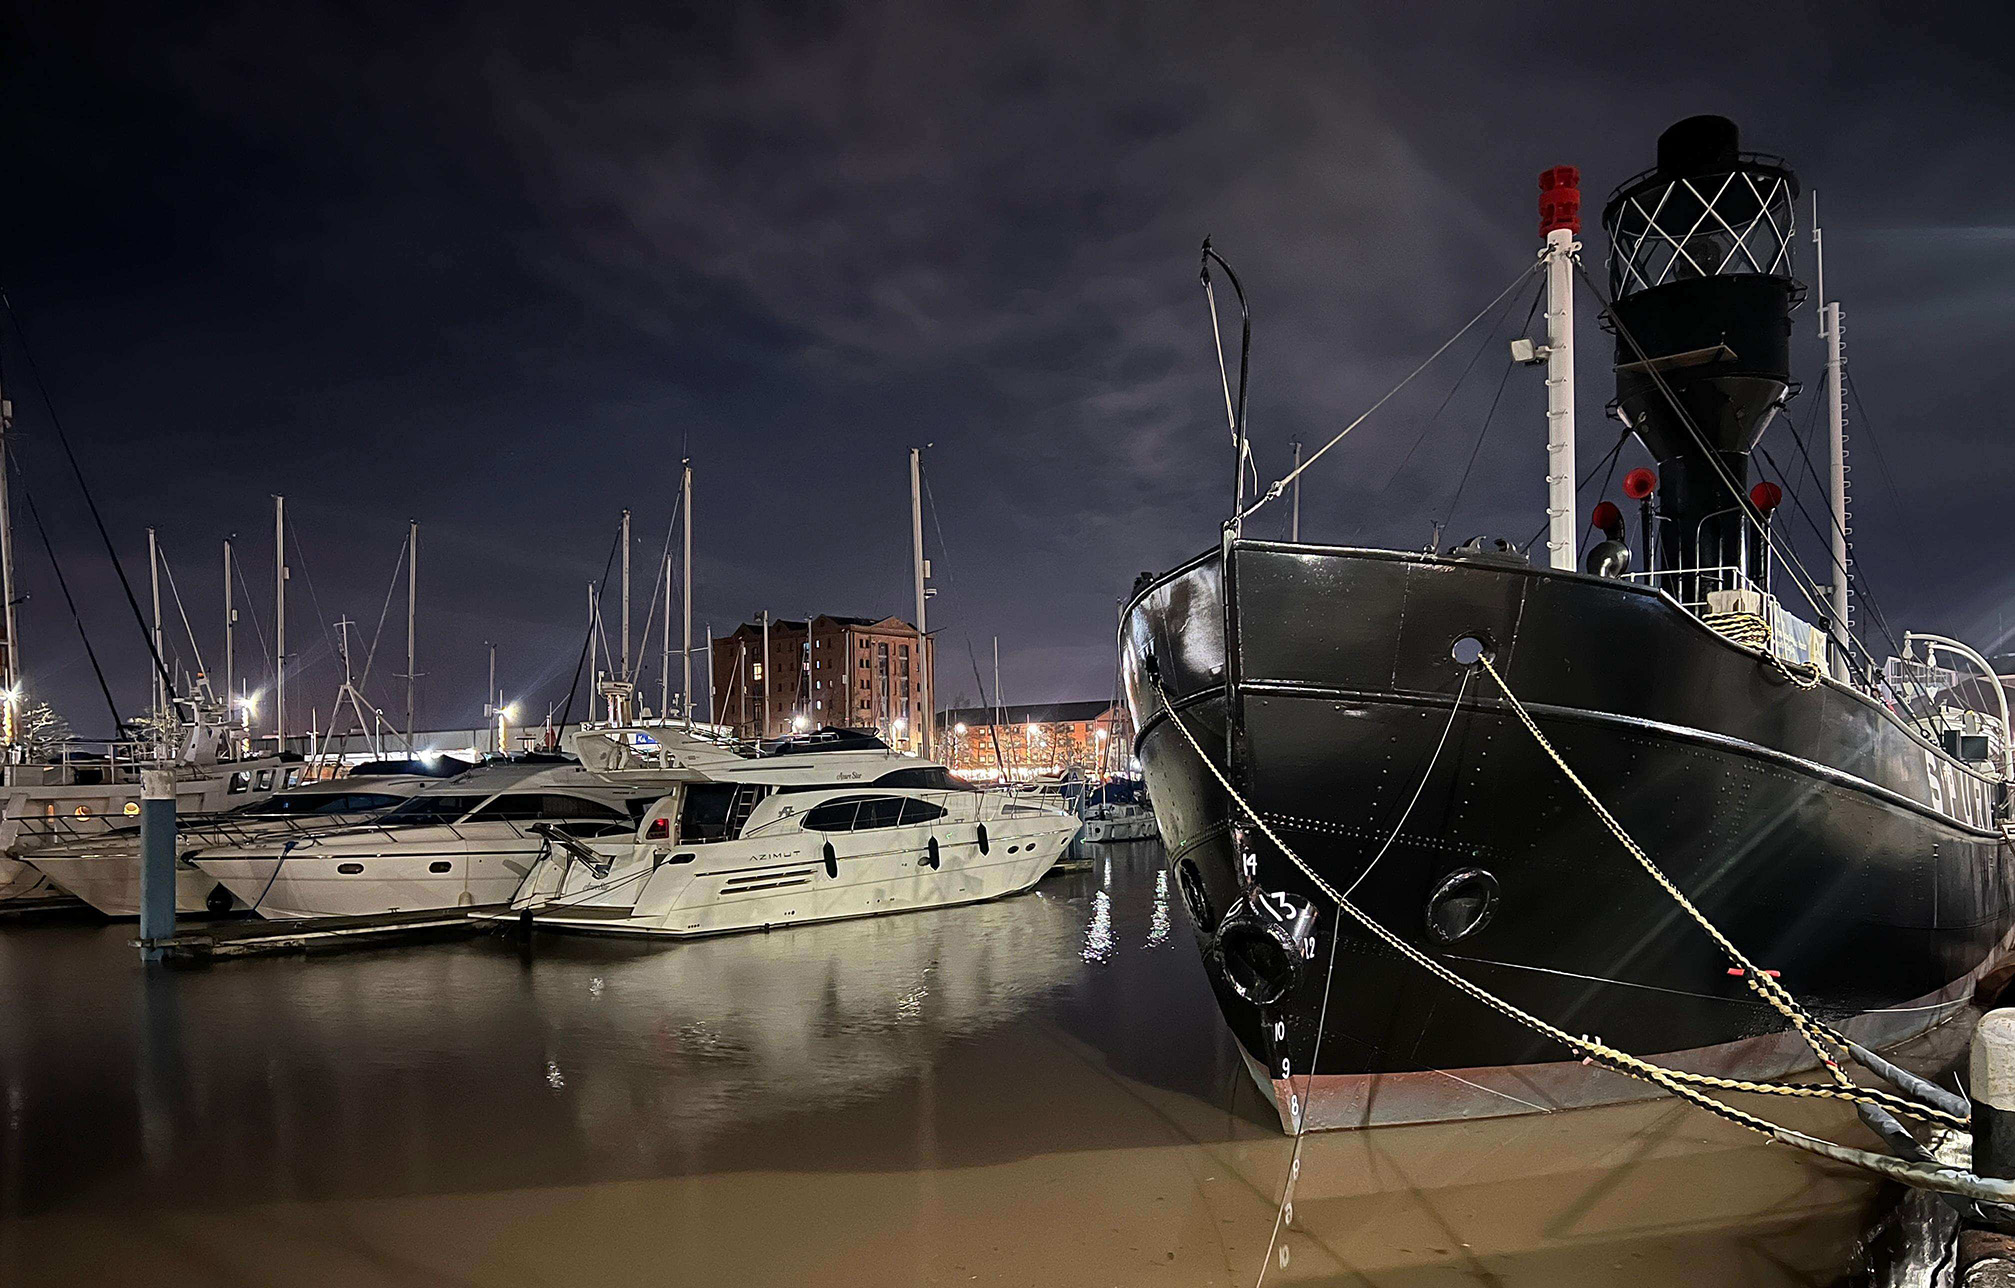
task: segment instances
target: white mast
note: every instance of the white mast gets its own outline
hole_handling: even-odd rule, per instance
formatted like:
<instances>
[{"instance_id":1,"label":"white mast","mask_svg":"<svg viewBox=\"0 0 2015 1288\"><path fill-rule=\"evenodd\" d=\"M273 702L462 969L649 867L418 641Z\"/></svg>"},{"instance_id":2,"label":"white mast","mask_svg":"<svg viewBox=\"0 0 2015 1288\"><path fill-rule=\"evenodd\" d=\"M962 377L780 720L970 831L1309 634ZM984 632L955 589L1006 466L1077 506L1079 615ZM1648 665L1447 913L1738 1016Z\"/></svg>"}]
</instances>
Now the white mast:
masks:
<instances>
[{"instance_id":1,"label":"white mast","mask_svg":"<svg viewBox=\"0 0 2015 1288\"><path fill-rule=\"evenodd\" d=\"M274 726L277 750L284 751L286 735L285 673L286 645L286 586L288 575L284 546L285 535L284 496L275 495L274 525L276 573L276 623L274 664L275 686L275 703Z\"/></svg>"},{"instance_id":2,"label":"white mast","mask_svg":"<svg viewBox=\"0 0 2015 1288\"><path fill-rule=\"evenodd\" d=\"M1849 679L1848 661L1851 644L1851 607L1848 568L1848 502L1846 472L1844 360L1840 305L1825 299L1822 236L1817 213L1817 193L1813 194L1813 236L1820 301L1820 334L1826 345L1825 371L1828 429L1831 577L1831 613L1830 634L1834 643L1833 674L1843 683Z\"/></svg>"},{"instance_id":3,"label":"white mast","mask_svg":"<svg viewBox=\"0 0 2015 1288\"><path fill-rule=\"evenodd\" d=\"M931 705L929 656L926 611L928 565L924 555L921 494L921 449L912 447L910 451L910 484L912 508L914 595L917 636L917 678L913 693L922 712L921 728L918 734L920 754L927 759L931 754L931 728L934 718Z\"/></svg>"},{"instance_id":4,"label":"white mast","mask_svg":"<svg viewBox=\"0 0 2015 1288\"><path fill-rule=\"evenodd\" d=\"M234 643L236 612L234 606L232 551L232 538L226 537L223 543L224 625L224 643L223 698L225 706L225 720L227 727L232 723L230 708L233 700L235 656Z\"/></svg>"},{"instance_id":5,"label":"white mast","mask_svg":"<svg viewBox=\"0 0 2015 1288\"><path fill-rule=\"evenodd\" d=\"M759 667L762 685L757 740L767 736L772 714L772 688L774 680L770 654L770 612L765 608L762 612L762 629L761 660Z\"/></svg>"},{"instance_id":6,"label":"white mast","mask_svg":"<svg viewBox=\"0 0 2015 1288\"><path fill-rule=\"evenodd\" d=\"M630 680L631 608L631 512L625 508L621 517L622 560L621 565L622 586L621 593L621 621L620 680L626 683Z\"/></svg>"},{"instance_id":7,"label":"white mast","mask_svg":"<svg viewBox=\"0 0 2015 1288\"><path fill-rule=\"evenodd\" d=\"M661 648L661 697L658 711L660 720L670 720L670 655L671 605L673 562L669 546L666 551L663 566L664 597Z\"/></svg>"},{"instance_id":8,"label":"white mast","mask_svg":"<svg viewBox=\"0 0 2015 1288\"><path fill-rule=\"evenodd\" d=\"M1547 266L1547 324L1548 524L1547 546L1551 568L1572 571L1576 567L1577 545L1575 501L1576 481L1573 332L1573 258L1579 248L1572 229L1558 226L1547 233L1545 255Z\"/></svg>"},{"instance_id":9,"label":"white mast","mask_svg":"<svg viewBox=\"0 0 2015 1288\"><path fill-rule=\"evenodd\" d=\"M587 584L587 601L589 632L589 666L592 694L600 691L599 617L596 599L596 583L590 580ZM591 696L591 712L593 709L593 700Z\"/></svg>"},{"instance_id":10,"label":"white mast","mask_svg":"<svg viewBox=\"0 0 2015 1288\"><path fill-rule=\"evenodd\" d=\"M496 644L492 642L485 642L488 651L489 671L488 685L483 712L487 725L493 720L501 706L500 695L497 690L496 679ZM493 752L500 752L501 748L493 736Z\"/></svg>"},{"instance_id":11,"label":"white mast","mask_svg":"<svg viewBox=\"0 0 2015 1288\"><path fill-rule=\"evenodd\" d=\"M158 552L156 530L150 526L146 531L149 556L152 599L152 643L154 667L154 714L157 721L166 721L169 705L166 683Z\"/></svg>"},{"instance_id":12,"label":"white mast","mask_svg":"<svg viewBox=\"0 0 2015 1288\"><path fill-rule=\"evenodd\" d=\"M12 403L0 395L0 599L4 599L4 667L0 667L0 683L5 689L7 741L12 742L17 735L15 709L20 696L21 670L19 665L13 537L11 518L10 478L7 459L12 422Z\"/></svg>"},{"instance_id":13,"label":"white mast","mask_svg":"<svg viewBox=\"0 0 2015 1288\"><path fill-rule=\"evenodd\" d=\"M690 728L693 712L692 655L692 522L693 472L689 459L684 463L682 480L683 532L682 574L683 580L682 606L683 624L682 656L683 660L682 698L686 723ZM710 676L712 661L711 636L709 628L709 658Z\"/></svg>"},{"instance_id":14,"label":"white mast","mask_svg":"<svg viewBox=\"0 0 2015 1288\"><path fill-rule=\"evenodd\" d=\"M415 720L416 668L416 625L418 548L418 526L416 520L409 520L408 600L406 698L406 740L409 754L413 751L416 728Z\"/></svg>"}]
</instances>

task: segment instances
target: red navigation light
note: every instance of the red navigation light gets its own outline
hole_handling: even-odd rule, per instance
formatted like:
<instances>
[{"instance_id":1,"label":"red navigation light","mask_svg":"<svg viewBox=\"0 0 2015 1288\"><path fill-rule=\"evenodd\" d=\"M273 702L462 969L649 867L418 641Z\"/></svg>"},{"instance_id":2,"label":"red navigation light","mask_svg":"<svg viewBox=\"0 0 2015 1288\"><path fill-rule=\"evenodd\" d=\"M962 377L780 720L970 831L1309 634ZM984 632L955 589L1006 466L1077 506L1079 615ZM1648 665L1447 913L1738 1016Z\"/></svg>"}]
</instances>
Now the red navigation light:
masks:
<instances>
[{"instance_id":1,"label":"red navigation light","mask_svg":"<svg viewBox=\"0 0 2015 1288\"><path fill-rule=\"evenodd\" d=\"M669 818L661 816L652 820L646 830L645 840L669 839L670 834Z\"/></svg>"},{"instance_id":2,"label":"red navigation light","mask_svg":"<svg viewBox=\"0 0 2015 1288\"><path fill-rule=\"evenodd\" d=\"M1783 499L1783 492L1777 484L1766 480L1758 482L1750 491L1749 498L1753 506L1759 511L1767 515L1780 505Z\"/></svg>"},{"instance_id":3,"label":"red navigation light","mask_svg":"<svg viewBox=\"0 0 2015 1288\"><path fill-rule=\"evenodd\" d=\"M1577 234L1581 231L1579 173L1576 167L1563 165L1548 169L1540 174L1540 234L1544 236L1557 229L1566 229Z\"/></svg>"},{"instance_id":4,"label":"red navigation light","mask_svg":"<svg viewBox=\"0 0 2015 1288\"><path fill-rule=\"evenodd\" d=\"M1623 481L1623 491L1629 498L1642 501L1650 497L1657 488L1658 482L1656 474L1650 468L1638 467L1628 472Z\"/></svg>"},{"instance_id":5,"label":"red navigation light","mask_svg":"<svg viewBox=\"0 0 2015 1288\"><path fill-rule=\"evenodd\" d=\"M1591 515L1591 525L1604 533L1612 533L1621 529L1623 524L1621 510L1612 502L1605 500L1595 506Z\"/></svg>"}]
</instances>

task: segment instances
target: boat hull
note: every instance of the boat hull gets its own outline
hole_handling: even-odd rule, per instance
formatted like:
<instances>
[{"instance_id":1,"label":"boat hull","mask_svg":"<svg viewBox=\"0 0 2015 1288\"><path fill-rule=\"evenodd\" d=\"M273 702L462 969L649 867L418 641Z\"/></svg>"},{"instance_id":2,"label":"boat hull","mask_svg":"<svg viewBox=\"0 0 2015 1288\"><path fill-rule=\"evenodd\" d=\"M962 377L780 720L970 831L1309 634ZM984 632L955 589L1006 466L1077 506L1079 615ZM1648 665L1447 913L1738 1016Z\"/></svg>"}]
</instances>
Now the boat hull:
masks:
<instances>
[{"instance_id":1,"label":"boat hull","mask_svg":"<svg viewBox=\"0 0 2015 1288\"><path fill-rule=\"evenodd\" d=\"M1664 596L1619 582L1516 565L1269 543L1239 543L1150 586L1129 609L1122 644L1142 763L1174 870L1228 1024L1292 1122L1283 1062L1299 1097L1316 1076L1312 1127L1489 1115L1633 1097L1636 1083L1572 1062L1554 1041L1460 994L1348 922L1277 846L1252 833L1256 885L1309 898L1319 910L1314 955L1287 996L1265 1011L1237 996L1215 951L1218 925L1246 885L1226 794L1173 721L1178 718L1282 840L1331 884L1421 952L1544 1020L1632 1052L1753 1076L1776 1076L1811 1062L1708 938L1620 845L1520 723L1488 676L1450 656L1456 640L1476 637L1564 759L1713 923L1810 1006L1891 1045L1939 1021L2008 945L2015 876L1993 816L1995 784L1916 737L1880 706L1839 685L1801 688L1763 657L1717 636ZM1429 931L1429 905L1451 880L1481 871L1495 891L1489 919L1452 943Z\"/></svg>"},{"instance_id":2,"label":"boat hull","mask_svg":"<svg viewBox=\"0 0 2015 1288\"><path fill-rule=\"evenodd\" d=\"M604 933L699 937L797 924L882 915L984 901L1033 888L1066 852L1079 824L1073 816L1031 808L1018 815L988 817L984 852L972 823L888 828L867 832L793 835L715 843L682 851L642 847L598 875L578 859L559 852L545 860L513 901L513 915L528 911L538 926ZM690 855L690 862L667 862L678 851Z\"/></svg>"},{"instance_id":3,"label":"boat hull","mask_svg":"<svg viewBox=\"0 0 2015 1288\"><path fill-rule=\"evenodd\" d=\"M138 852L60 855L38 852L33 862L56 886L109 917L139 917L141 904L141 865ZM178 915L217 915L243 910L246 904L221 891L218 880L187 864L178 861L175 872L175 904Z\"/></svg>"},{"instance_id":4,"label":"boat hull","mask_svg":"<svg viewBox=\"0 0 2015 1288\"><path fill-rule=\"evenodd\" d=\"M412 837L379 846L332 841L325 844L198 853L194 864L262 916L276 920L375 915L505 904L537 861L544 844L539 837L515 837L507 841L479 838L462 840L446 835L432 838Z\"/></svg>"}]
</instances>

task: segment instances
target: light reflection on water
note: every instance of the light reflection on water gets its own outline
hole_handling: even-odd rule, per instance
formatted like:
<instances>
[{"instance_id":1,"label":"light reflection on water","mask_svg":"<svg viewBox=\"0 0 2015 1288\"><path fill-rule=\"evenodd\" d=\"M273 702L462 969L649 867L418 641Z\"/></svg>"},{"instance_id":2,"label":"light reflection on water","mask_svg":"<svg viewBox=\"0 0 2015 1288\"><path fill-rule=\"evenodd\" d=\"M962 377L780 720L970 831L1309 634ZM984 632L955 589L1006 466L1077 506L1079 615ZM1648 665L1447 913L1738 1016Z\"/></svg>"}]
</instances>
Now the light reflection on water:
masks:
<instances>
[{"instance_id":1,"label":"light reflection on water","mask_svg":"<svg viewBox=\"0 0 2015 1288\"><path fill-rule=\"evenodd\" d=\"M647 1283L1154 1283L1251 1285L1266 1251L1288 1149L1224 1032L1157 847L1117 846L1022 897L964 908L668 945L540 936L524 948L503 938L143 975L120 927L60 926L0 930L0 1124L0 1281ZM1311 1137L1271 1283L1779 1283L1837 1276L1864 1215L1869 1188L1667 1104L1543 1117ZM1799 1125L1848 1128L1794 1105Z\"/></svg>"}]
</instances>

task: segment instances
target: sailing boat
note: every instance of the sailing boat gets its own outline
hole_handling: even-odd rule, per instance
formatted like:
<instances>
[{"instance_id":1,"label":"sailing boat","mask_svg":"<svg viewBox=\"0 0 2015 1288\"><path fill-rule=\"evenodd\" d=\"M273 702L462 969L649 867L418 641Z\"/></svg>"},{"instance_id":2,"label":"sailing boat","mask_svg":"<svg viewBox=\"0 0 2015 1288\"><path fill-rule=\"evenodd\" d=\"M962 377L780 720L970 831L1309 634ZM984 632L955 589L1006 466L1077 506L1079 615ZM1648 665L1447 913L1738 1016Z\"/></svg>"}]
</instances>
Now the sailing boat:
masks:
<instances>
[{"instance_id":1,"label":"sailing boat","mask_svg":"<svg viewBox=\"0 0 2015 1288\"><path fill-rule=\"evenodd\" d=\"M1576 567L1571 306L1579 224L1578 175L1556 170L1543 196L1549 335L1519 354L1549 367L1549 556L1536 564L1511 543L1475 541L1438 553L1247 538L1244 497L1217 547L1145 585L1126 609L1119 641L1140 756L1175 876L1225 1018L1285 1126L1337 1127L1519 1113L1658 1094L1579 1057L1591 1039L1674 1067L1762 1078L1815 1063L1790 1029L1781 993L1878 1050L1956 1014L2015 928L2015 860L2008 840L2010 744L1998 683L1992 714L1957 710L1920 644L1993 673L1959 641L1911 635L1879 666L1847 615L1844 490L1835 485L1833 586L1805 571L1773 527L1776 488L1749 485L1750 454L1789 393L1795 175L1782 159L1741 151L1733 122L1697 116L1661 136L1656 166L1619 187L1605 205L1618 413L1658 463L1625 483L1642 523L1635 552L1615 501L1595 507L1603 541ZM1829 395L1839 407L1838 307L1829 305ZM1519 1015L1581 1037L1564 1044Z\"/></svg>"}]
</instances>

